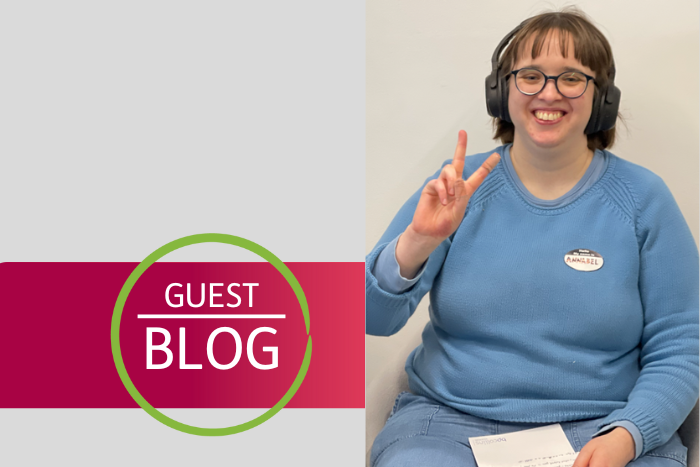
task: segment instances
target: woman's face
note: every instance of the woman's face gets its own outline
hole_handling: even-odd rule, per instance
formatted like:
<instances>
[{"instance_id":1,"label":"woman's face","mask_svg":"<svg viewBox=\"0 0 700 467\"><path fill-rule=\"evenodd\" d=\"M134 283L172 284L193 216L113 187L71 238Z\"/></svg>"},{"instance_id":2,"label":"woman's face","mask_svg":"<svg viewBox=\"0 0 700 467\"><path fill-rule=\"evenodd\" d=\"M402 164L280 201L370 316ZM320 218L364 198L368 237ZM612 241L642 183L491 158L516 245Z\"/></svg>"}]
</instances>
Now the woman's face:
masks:
<instances>
[{"instance_id":1,"label":"woman's face","mask_svg":"<svg viewBox=\"0 0 700 467\"><path fill-rule=\"evenodd\" d=\"M510 116L515 128L515 139L528 139L522 143L530 143L542 148L552 148L576 145L577 141L581 144L586 144L586 137L584 131L591 114L595 86L593 82L589 82L585 93L580 97L573 99L566 98L558 92L553 80L548 80L544 89L534 96L523 95L515 86L515 81L511 75L509 86L509 97L508 101ZM549 76L556 76L565 71L580 71L595 78L595 73L589 68L581 64L574 56L573 43L569 40L566 59L561 55L558 34L555 30L549 36L538 58L531 59L532 39L526 43L523 52L515 63L514 70L525 68L537 68Z\"/></svg>"}]
</instances>

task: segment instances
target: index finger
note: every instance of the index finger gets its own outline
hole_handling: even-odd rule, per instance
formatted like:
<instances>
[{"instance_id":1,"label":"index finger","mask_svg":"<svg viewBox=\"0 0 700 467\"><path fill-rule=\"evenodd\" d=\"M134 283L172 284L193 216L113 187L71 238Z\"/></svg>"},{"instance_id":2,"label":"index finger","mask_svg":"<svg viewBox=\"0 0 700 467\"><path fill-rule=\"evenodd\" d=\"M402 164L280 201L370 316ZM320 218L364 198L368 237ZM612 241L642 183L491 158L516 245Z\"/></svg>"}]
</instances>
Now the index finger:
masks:
<instances>
[{"instance_id":1,"label":"index finger","mask_svg":"<svg viewBox=\"0 0 700 467\"><path fill-rule=\"evenodd\" d=\"M462 178L463 166L464 168L466 150L467 136L466 132L464 130L460 130L458 136L458 142L452 163L451 165L454 167L458 179Z\"/></svg>"}]
</instances>

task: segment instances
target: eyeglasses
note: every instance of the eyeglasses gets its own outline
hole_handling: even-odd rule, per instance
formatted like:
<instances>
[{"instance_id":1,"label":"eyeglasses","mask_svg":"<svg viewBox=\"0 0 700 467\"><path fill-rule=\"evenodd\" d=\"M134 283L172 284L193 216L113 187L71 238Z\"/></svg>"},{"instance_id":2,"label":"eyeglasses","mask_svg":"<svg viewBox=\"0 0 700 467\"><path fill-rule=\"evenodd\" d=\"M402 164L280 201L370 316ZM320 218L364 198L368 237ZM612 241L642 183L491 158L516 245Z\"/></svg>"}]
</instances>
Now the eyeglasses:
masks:
<instances>
[{"instance_id":1,"label":"eyeglasses","mask_svg":"<svg viewBox=\"0 0 700 467\"><path fill-rule=\"evenodd\" d=\"M563 96L570 99L578 98L585 93L589 80L595 80L595 78L584 73L576 71L567 71L562 73L557 76L551 76L545 75L542 71L531 68L522 68L511 72L515 77L515 83L518 90L522 93L529 96L536 95L544 89L548 80L554 80L557 91Z\"/></svg>"}]
</instances>

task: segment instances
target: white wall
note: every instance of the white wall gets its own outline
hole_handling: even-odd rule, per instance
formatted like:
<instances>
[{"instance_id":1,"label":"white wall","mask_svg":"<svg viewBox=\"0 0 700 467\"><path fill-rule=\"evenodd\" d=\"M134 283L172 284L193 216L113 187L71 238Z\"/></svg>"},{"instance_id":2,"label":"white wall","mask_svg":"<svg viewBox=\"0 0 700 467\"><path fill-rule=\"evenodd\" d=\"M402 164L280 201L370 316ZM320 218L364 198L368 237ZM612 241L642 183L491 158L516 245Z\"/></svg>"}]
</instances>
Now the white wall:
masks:
<instances>
[{"instance_id":1,"label":"white wall","mask_svg":"<svg viewBox=\"0 0 700 467\"><path fill-rule=\"evenodd\" d=\"M453 156L458 129L465 129L469 136L467 155L487 151L499 145L493 140L484 97L484 79L490 72L490 58L498 42L521 21L544 10L557 9L572 3L510 0L483 2L456 0L373 0L367 3L367 69L366 252L370 251L402 204L442 162ZM629 131L622 130L612 153L650 169L666 180L698 242L699 67L699 8L697 0L675 0L668 2L641 0L584 0L576 4L594 20L611 43L617 66L616 84L622 91L621 111L626 118ZM366 357L367 387L375 379L383 364L407 336L423 326L426 319L427 296L416 314L396 337L384 338L367 336Z\"/></svg>"}]
</instances>

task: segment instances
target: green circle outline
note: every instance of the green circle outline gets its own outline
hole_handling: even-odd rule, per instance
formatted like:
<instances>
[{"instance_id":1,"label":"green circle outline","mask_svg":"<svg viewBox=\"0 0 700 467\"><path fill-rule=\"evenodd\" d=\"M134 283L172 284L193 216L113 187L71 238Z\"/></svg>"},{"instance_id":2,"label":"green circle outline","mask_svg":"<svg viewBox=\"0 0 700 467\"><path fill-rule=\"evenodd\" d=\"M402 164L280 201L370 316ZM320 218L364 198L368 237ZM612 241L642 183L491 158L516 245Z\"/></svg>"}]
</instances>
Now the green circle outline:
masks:
<instances>
[{"instance_id":1,"label":"green circle outline","mask_svg":"<svg viewBox=\"0 0 700 467\"><path fill-rule=\"evenodd\" d=\"M129 276L121 289L114 308L111 325L111 347L114 360L120 379L131 396L150 416L169 427L185 433L202 436L224 436L239 433L255 427L268 420L283 408L292 398L305 378L310 362L312 347L308 306L302 287L287 266L271 252L259 245L244 238L226 234L209 233L187 236L173 241L157 249L142 261ZM219 428L203 428L185 424L166 416L148 402L138 391L128 375L122 357L120 343L120 322L124 306L131 290L142 274L154 263L167 254L181 248L200 243L221 243L241 247L258 255L274 266L284 277L292 288L302 309L308 339L305 354L299 371L291 386L280 400L271 408L261 415L245 423L229 427Z\"/></svg>"}]
</instances>

